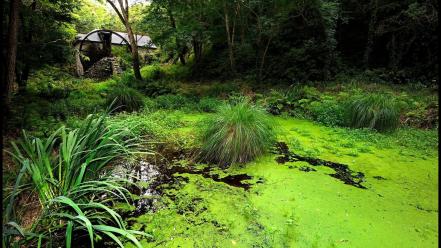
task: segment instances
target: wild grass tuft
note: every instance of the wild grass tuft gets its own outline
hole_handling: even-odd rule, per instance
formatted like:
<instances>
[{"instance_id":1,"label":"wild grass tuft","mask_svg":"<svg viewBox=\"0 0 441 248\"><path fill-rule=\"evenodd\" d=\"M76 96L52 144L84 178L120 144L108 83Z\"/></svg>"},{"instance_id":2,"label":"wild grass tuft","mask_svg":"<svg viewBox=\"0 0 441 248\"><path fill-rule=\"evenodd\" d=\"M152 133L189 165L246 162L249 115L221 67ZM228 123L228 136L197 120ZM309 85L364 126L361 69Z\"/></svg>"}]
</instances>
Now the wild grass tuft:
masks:
<instances>
[{"instance_id":1,"label":"wild grass tuft","mask_svg":"<svg viewBox=\"0 0 441 248\"><path fill-rule=\"evenodd\" d=\"M221 166L226 166L235 163L243 163L248 162L265 153L271 144L274 138L274 134L270 118L266 115L264 110L250 103L246 100L242 100L234 105L228 104L221 106L218 112L206 120L203 126L201 155L203 160L215 163Z\"/></svg>"},{"instance_id":2,"label":"wild grass tuft","mask_svg":"<svg viewBox=\"0 0 441 248\"><path fill-rule=\"evenodd\" d=\"M137 111L143 107L144 103L144 99L143 95L136 90L132 88L121 85L120 87L114 87L111 91L107 96L107 105L109 106L111 105L116 108L116 111L123 111L130 112Z\"/></svg>"},{"instance_id":3,"label":"wild grass tuft","mask_svg":"<svg viewBox=\"0 0 441 248\"><path fill-rule=\"evenodd\" d=\"M391 131L395 130L398 126L399 122L399 109L393 97L388 95L382 94L371 94L354 100L349 104L348 113L348 123L351 127L358 128L368 128L375 129L381 132Z\"/></svg>"}]
</instances>

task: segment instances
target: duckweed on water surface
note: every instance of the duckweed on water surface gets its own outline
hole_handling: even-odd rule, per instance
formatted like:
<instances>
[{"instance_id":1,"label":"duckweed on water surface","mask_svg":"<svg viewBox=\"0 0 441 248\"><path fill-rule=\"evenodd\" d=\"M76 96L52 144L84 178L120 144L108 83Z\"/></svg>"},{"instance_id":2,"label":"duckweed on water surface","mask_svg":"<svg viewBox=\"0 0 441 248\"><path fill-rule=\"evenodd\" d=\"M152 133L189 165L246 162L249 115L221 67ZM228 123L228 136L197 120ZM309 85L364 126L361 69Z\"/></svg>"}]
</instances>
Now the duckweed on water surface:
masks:
<instances>
[{"instance_id":1,"label":"duckweed on water surface","mask_svg":"<svg viewBox=\"0 0 441 248\"><path fill-rule=\"evenodd\" d=\"M214 181L196 174L180 174L182 187L167 186L158 211L131 218L131 228L142 230L153 235L153 239L141 241L144 247L365 247L436 247L438 240L438 190L437 141L436 131L420 131L416 134L409 130L400 130L393 134L384 135L371 132L355 131L324 127L305 120L275 118L279 131L278 140L286 142L293 152L348 165L351 170L363 172L365 176L363 184L367 189L362 189L347 185L330 175L335 171L325 166L314 166L315 171L304 172L298 168L311 166L305 162L289 162L282 165L275 161L276 155L269 154L243 166L232 166L223 174L248 174L253 178L247 181L253 184L249 190ZM199 120L203 115L185 116L190 123ZM411 143L418 140L424 135L426 143ZM186 132L192 133L193 128L185 127ZM399 137L404 137L409 142L404 142ZM391 144L383 147L382 142ZM351 151L358 156L350 156Z\"/></svg>"}]
</instances>

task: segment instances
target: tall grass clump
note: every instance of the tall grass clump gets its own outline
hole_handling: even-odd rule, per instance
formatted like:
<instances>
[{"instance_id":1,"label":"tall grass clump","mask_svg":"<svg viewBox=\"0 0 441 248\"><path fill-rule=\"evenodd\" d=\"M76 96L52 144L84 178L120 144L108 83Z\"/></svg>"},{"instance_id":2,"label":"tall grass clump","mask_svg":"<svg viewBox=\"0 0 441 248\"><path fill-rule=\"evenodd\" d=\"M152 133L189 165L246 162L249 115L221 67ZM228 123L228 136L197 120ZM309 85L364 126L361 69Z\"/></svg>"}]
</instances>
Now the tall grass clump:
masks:
<instances>
[{"instance_id":1,"label":"tall grass clump","mask_svg":"<svg viewBox=\"0 0 441 248\"><path fill-rule=\"evenodd\" d=\"M144 98L142 94L136 90L132 88L125 86L121 85L112 89L107 96L107 105L109 106L111 105L116 108L115 111L123 111L130 112L137 111L143 107L144 103Z\"/></svg>"},{"instance_id":2,"label":"tall grass clump","mask_svg":"<svg viewBox=\"0 0 441 248\"><path fill-rule=\"evenodd\" d=\"M212 162L224 167L236 163L243 163L248 162L265 153L274 139L274 134L270 118L265 114L264 110L250 103L245 99L235 104L226 104L220 107L218 112L206 120L203 126L202 135L202 145L201 154L204 161Z\"/></svg>"},{"instance_id":3,"label":"tall grass clump","mask_svg":"<svg viewBox=\"0 0 441 248\"><path fill-rule=\"evenodd\" d=\"M350 102L348 106L348 123L351 127L358 128L369 128L377 130L381 132L391 131L395 130L398 126L399 122L399 109L397 104L393 97L389 95L383 94L370 94L357 99L355 99Z\"/></svg>"},{"instance_id":4,"label":"tall grass clump","mask_svg":"<svg viewBox=\"0 0 441 248\"><path fill-rule=\"evenodd\" d=\"M90 247L94 247L96 241L105 237L123 247L122 242L128 239L138 247L142 247L134 235L146 235L136 231L126 230L122 217L111 208L112 204L117 201L127 201L128 190L123 187L128 182L124 179L112 177L106 174L105 167L112 161L129 155L137 151L137 141L133 137L128 129L118 129L106 124L107 113L99 116L89 115L79 128L71 130L61 127L46 139L32 138L24 132L21 140L17 143L12 143L14 149L10 153L17 164L22 167L13 190L6 198L7 205L3 220L9 231L3 234L3 247L23 247L58 246L73 247L77 240L73 237L86 237L90 243ZM21 229L19 217L15 216L16 199L21 192L30 192L38 197L38 202L34 209L41 209L41 213L26 233Z\"/></svg>"}]
</instances>

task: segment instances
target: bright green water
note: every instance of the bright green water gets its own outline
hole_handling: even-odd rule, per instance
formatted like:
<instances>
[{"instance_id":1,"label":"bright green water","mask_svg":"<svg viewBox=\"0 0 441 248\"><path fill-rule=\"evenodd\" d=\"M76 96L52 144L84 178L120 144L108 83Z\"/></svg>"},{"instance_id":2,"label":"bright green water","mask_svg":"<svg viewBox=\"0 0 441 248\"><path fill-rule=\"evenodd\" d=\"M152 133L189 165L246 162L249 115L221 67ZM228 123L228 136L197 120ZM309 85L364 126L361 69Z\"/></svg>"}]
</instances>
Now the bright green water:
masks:
<instances>
[{"instance_id":1,"label":"bright green water","mask_svg":"<svg viewBox=\"0 0 441 248\"><path fill-rule=\"evenodd\" d=\"M232 174L245 173L253 176L253 182L261 178L264 183L257 183L248 191L204 178L199 175L183 174L190 181L178 190L167 190L176 197L174 201L164 197L164 208L156 213L139 216L131 228L143 230L153 235L153 241L142 240L144 247L436 247L438 239L438 154L436 150L421 150L396 146L380 147L371 143L353 139L349 134L303 120L276 118L279 140L287 142L292 151L306 154L335 162L348 164L352 170L364 172L366 180L363 184L369 189L361 189L348 185L328 175L334 170L324 167L313 167L318 170L314 172L303 172L288 166L307 165L303 162L289 162L282 166L274 161L275 155L268 155L246 165L242 168L236 167L230 168L226 173ZM200 116L187 116L188 121L198 120ZM188 127L178 131L191 133L193 129ZM381 176L387 180L377 180L373 176Z\"/></svg>"}]
</instances>

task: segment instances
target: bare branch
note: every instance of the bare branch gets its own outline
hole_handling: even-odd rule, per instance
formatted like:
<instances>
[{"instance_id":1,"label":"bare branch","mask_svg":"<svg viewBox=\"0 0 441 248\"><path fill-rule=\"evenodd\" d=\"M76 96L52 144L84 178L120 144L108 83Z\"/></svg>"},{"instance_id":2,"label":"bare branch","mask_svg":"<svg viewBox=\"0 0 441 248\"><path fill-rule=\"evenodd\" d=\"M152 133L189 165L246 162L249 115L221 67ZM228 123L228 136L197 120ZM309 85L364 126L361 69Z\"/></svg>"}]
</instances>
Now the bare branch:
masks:
<instances>
[{"instance_id":1,"label":"bare branch","mask_svg":"<svg viewBox=\"0 0 441 248\"><path fill-rule=\"evenodd\" d=\"M120 12L116 5L114 4L112 0L107 0L107 1L112 7L115 11L122 22L124 25L125 23L126 22L124 17L123 16Z\"/></svg>"}]
</instances>

